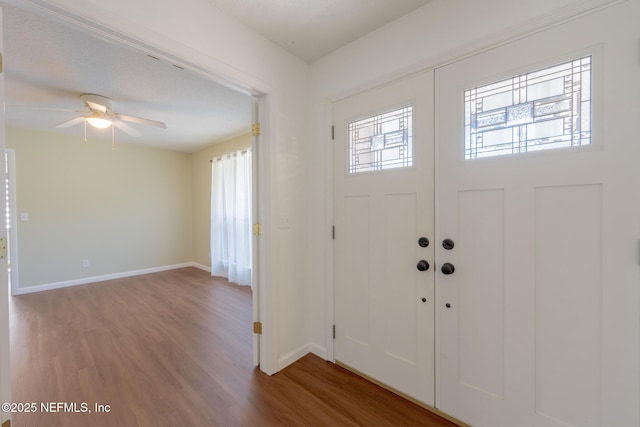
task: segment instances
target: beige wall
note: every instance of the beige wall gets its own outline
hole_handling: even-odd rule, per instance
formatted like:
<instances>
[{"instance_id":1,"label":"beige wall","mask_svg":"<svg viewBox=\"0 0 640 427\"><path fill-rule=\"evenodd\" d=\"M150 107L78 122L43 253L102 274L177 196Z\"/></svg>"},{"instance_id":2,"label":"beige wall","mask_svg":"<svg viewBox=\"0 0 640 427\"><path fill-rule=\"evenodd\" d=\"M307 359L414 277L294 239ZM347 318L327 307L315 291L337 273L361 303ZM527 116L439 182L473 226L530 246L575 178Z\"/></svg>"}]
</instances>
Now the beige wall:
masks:
<instances>
[{"instance_id":1,"label":"beige wall","mask_svg":"<svg viewBox=\"0 0 640 427\"><path fill-rule=\"evenodd\" d=\"M183 263L192 261L192 231L191 154L119 144L114 152L109 142L86 142L54 134L8 128L7 133L7 147L16 149L17 211L29 213L29 221L18 221L19 277L20 288ZM91 265L84 269L81 262L86 258Z\"/></svg>"},{"instance_id":2,"label":"beige wall","mask_svg":"<svg viewBox=\"0 0 640 427\"><path fill-rule=\"evenodd\" d=\"M17 212L29 213L29 221L18 221L19 277L20 289L28 287L183 263L192 261L210 267L210 223L211 159L230 152L252 147L250 133L214 145L192 154L140 147L129 144L118 144L114 152L108 142L88 142L59 135L9 127L7 131L7 147L16 149ZM85 258L91 263L87 269L81 265Z\"/></svg>"},{"instance_id":3,"label":"beige wall","mask_svg":"<svg viewBox=\"0 0 640 427\"><path fill-rule=\"evenodd\" d=\"M211 159L235 151L245 149L251 147L251 136L248 132L247 134L231 139L209 147L192 155L192 183L193 205L193 216L192 220L193 228L193 261L208 267L211 267L210 256L210 211L211 189Z\"/></svg>"}]
</instances>

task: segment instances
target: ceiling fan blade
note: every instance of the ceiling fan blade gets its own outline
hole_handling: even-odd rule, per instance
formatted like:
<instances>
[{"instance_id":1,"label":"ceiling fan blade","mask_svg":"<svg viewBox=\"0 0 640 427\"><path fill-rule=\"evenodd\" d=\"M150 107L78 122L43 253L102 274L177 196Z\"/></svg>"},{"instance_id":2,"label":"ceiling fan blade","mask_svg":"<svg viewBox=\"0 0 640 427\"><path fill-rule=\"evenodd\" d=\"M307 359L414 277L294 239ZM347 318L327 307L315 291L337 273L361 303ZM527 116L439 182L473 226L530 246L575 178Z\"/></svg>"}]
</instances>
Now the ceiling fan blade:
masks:
<instances>
[{"instance_id":1,"label":"ceiling fan blade","mask_svg":"<svg viewBox=\"0 0 640 427\"><path fill-rule=\"evenodd\" d=\"M80 116L82 117L77 117L68 121L62 123L56 126L56 128L66 128L81 123L85 120L85 116Z\"/></svg>"},{"instance_id":2,"label":"ceiling fan blade","mask_svg":"<svg viewBox=\"0 0 640 427\"><path fill-rule=\"evenodd\" d=\"M141 124L155 127L165 129L167 128L166 124L162 122L152 120L128 115L116 114L116 118L126 121Z\"/></svg>"},{"instance_id":3,"label":"ceiling fan blade","mask_svg":"<svg viewBox=\"0 0 640 427\"><path fill-rule=\"evenodd\" d=\"M107 106L102 105L88 100L84 100L84 101L88 106L91 110L95 111L99 111L103 113L106 113L107 111Z\"/></svg>"},{"instance_id":4,"label":"ceiling fan blade","mask_svg":"<svg viewBox=\"0 0 640 427\"><path fill-rule=\"evenodd\" d=\"M127 134L134 137L138 137L141 136L141 133L137 131L137 130L123 122L119 120L114 120L113 125Z\"/></svg>"}]
</instances>

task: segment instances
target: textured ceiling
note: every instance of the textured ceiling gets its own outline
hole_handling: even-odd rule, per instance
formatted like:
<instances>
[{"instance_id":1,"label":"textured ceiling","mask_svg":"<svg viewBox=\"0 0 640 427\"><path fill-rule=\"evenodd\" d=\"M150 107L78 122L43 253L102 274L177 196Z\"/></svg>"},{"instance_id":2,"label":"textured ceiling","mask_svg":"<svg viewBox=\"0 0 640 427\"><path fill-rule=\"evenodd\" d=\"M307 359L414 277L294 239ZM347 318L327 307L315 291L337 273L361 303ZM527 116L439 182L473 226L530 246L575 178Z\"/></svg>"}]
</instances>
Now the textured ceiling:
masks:
<instances>
[{"instance_id":1,"label":"textured ceiling","mask_svg":"<svg viewBox=\"0 0 640 427\"><path fill-rule=\"evenodd\" d=\"M143 53L109 43L19 9L3 5L4 22L6 113L7 125L11 126L63 133L79 139L83 138L83 124L64 129L55 129L56 125L78 116L78 113L11 107L18 105L80 110L84 107L79 97L83 93L99 94L112 99L114 112L166 122L167 130L136 124L129 124L143 135L134 139L116 129L116 140L186 152L192 152L218 141L250 131L251 118L251 98L161 61L150 58ZM110 140L112 132L96 130L88 126L88 138Z\"/></svg>"},{"instance_id":2,"label":"textured ceiling","mask_svg":"<svg viewBox=\"0 0 640 427\"><path fill-rule=\"evenodd\" d=\"M249 27L254 29L268 39L309 63L314 61L348 43L426 4L430 0L208 0L213 4Z\"/></svg>"},{"instance_id":3,"label":"textured ceiling","mask_svg":"<svg viewBox=\"0 0 640 427\"><path fill-rule=\"evenodd\" d=\"M80 94L91 93L112 98L114 112L166 122L167 130L136 124L130 124L143 135L135 139L116 129L116 142L126 142L186 152L193 152L213 143L248 132L251 120L251 98L178 68L169 63L150 58L146 54L92 37L80 31L8 5L3 5L5 55L6 125L61 133L83 140L83 125L79 124L65 129L57 129L56 125L77 117L79 113L17 107L22 106L76 110L83 110ZM304 60L310 62L423 5L430 0L208 0L228 14ZM111 140L111 131L99 131L88 126L88 139Z\"/></svg>"}]
</instances>

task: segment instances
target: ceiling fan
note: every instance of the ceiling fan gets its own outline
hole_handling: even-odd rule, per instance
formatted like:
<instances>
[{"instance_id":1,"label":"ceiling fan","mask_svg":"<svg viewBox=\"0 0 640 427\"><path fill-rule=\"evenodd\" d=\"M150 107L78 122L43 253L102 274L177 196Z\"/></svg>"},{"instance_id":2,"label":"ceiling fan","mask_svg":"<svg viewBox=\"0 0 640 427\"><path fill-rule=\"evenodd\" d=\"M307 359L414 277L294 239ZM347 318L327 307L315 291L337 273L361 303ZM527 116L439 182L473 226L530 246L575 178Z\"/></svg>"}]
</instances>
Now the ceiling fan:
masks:
<instances>
[{"instance_id":1,"label":"ceiling fan","mask_svg":"<svg viewBox=\"0 0 640 427\"><path fill-rule=\"evenodd\" d=\"M82 94L80 97L86 108L85 110L68 110L64 109L20 106L18 107L33 108L81 113L80 116L59 124L55 128L67 128L84 122L85 126L85 141L86 139L86 123L98 129L105 129L111 127L113 136L113 127L117 128L129 135L135 137L141 136L141 133L125 122L127 122L145 125L163 129L167 128L166 124L162 122L123 114L113 111L111 98L94 94Z\"/></svg>"},{"instance_id":2,"label":"ceiling fan","mask_svg":"<svg viewBox=\"0 0 640 427\"><path fill-rule=\"evenodd\" d=\"M166 124L162 122L118 113L113 111L111 99L100 95L90 94L84 94L79 97L88 109L88 111L75 111L83 113L81 116L62 123L56 126L58 128L66 128L84 122L89 124L97 128L102 129L114 126L131 136L137 137L142 134L124 122L128 122L140 124L166 129Z\"/></svg>"}]
</instances>

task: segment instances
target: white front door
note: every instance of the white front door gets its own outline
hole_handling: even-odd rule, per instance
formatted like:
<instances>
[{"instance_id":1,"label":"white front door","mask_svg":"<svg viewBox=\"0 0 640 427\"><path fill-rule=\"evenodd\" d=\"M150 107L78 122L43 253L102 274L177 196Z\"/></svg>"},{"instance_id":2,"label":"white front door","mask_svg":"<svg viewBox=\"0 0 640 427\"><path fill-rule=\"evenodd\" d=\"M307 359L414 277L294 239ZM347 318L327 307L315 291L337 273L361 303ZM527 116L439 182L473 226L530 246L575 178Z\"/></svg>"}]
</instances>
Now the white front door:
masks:
<instances>
[{"instance_id":1,"label":"white front door","mask_svg":"<svg viewBox=\"0 0 640 427\"><path fill-rule=\"evenodd\" d=\"M639 426L639 291L640 146L637 129L640 90L638 60L638 2L628 2L455 63L437 71L438 180L437 219L437 408L475 426ZM454 247L446 250L441 243L445 239L452 239ZM444 274L441 270L445 262L456 268Z\"/></svg>"},{"instance_id":2,"label":"white front door","mask_svg":"<svg viewBox=\"0 0 640 427\"><path fill-rule=\"evenodd\" d=\"M426 404L434 405L434 324L433 239L433 72L428 72L337 102L334 106L335 144L335 360Z\"/></svg>"}]
</instances>

